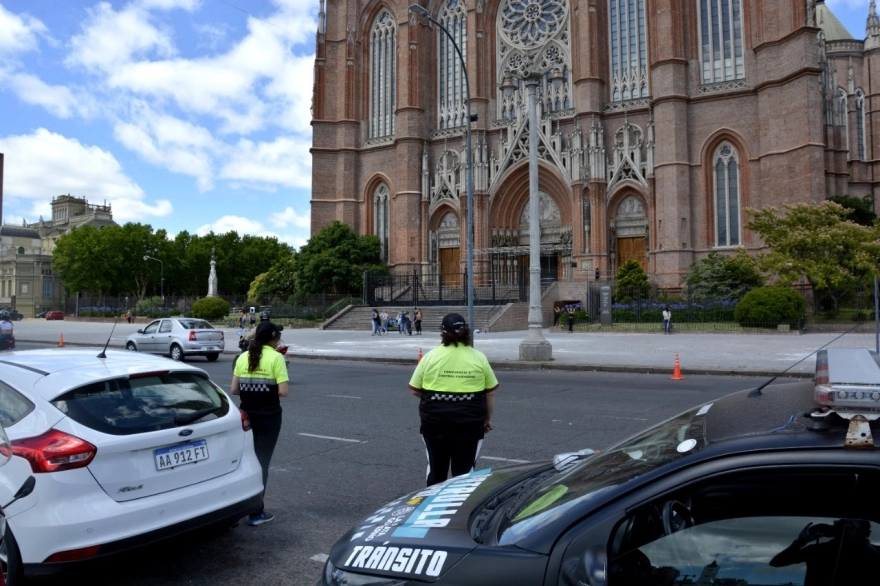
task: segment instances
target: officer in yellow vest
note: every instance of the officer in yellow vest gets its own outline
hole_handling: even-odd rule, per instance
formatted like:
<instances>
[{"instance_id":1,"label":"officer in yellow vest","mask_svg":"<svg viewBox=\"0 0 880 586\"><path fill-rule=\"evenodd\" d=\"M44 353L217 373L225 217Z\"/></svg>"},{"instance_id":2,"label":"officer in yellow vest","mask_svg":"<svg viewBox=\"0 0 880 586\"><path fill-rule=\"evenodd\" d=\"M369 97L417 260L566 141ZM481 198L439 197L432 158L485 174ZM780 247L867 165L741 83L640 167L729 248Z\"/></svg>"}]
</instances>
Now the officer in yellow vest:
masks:
<instances>
[{"instance_id":1,"label":"officer in yellow vest","mask_svg":"<svg viewBox=\"0 0 880 586\"><path fill-rule=\"evenodd\" d=\"M452 477L465 474L473 470L485 433L492 429L491 420L495 403L495 391L499 384L485 355L472 347L471 332L464 318L454 312L443 317L441 328L442 345L426 353L419 363L409 383L411 393L420 399L421 432L428 454L427 486L446 481L451 464Z\"/></svg>"}]
</instances>

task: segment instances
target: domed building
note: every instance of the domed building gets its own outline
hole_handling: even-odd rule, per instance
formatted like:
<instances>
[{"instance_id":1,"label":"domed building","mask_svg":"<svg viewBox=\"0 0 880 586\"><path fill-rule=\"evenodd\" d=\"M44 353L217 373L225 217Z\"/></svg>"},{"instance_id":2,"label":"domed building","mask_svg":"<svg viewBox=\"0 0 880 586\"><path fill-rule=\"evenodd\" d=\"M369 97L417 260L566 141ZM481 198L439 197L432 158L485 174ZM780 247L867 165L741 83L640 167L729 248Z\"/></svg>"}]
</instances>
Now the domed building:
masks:
<instances>
[{"instance_id":1,"label":"domed building","mask_svg":"<svg viewBox=\"0 0 880 586\"><path fill-rule=\"evenodd\" d=\"M466 136L469 104L472 115L474 254L477 283L519 280L529 262L529 121L527 83L513 75L525 55L542 75L536 85L538 176L542 277L559 282L558 298L572 297L585 281L609 277L625 260L638 260L656 286L676 290L691 264L713 251L760 250L761 240L745 228L748 208L821 201L836 194L880 198L880 23L872 0L863 41L852 37L822 2L802 0L418 0L431 19L409 10L409 0L321 0L313 101L312 234L338 219L362 234L377 234L392 274L460 274L465 269L467 210ZM466 64L466 76L456 46Z\"/></svg>"}]
</instances>

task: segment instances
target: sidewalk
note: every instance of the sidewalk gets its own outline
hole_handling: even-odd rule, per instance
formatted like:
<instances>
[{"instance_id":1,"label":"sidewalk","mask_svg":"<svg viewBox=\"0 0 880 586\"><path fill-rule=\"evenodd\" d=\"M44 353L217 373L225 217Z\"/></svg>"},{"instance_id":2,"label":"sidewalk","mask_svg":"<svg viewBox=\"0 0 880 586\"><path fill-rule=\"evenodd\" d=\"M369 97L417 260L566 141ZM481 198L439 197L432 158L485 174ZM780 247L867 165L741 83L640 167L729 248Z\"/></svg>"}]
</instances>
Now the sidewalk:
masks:
<instances>
[{"instance_id":1,"label":"sidewalk","mask_svg":"<svg viewBox=\"0 0 880 586\"><path fill-rule=\"evenodd\" d=\"M851 333L779 334L680 333L665 336L661 333L569 333L565 331L545 329L544 336L552 346L553 361L543 363L520 362L519 346L526 336L526 331L476 334L474 345L487 355L493 367L503 369L525 369L548 368L656 373L672 373L675 357L678 353L683 374L711 374L769 376L781 374L788 368L788 375L811 376L815 368L815 351L830 342L830 347L875 349L875 334ZM425 353L440 343L439 333L426 333L421 336L401 336L397 332L373 337L367 328L361 331L326 331L311 329L285 329L281 338L289 347L288 355L295 358L380 361L415 365L420 347ZM104 347L113 324L70 321L51 321L27 319L15 323L15 337L20 342L33 342L57 345L62 335L65 345ZM113 333L108 347L122 349L127 336L144 325L119 323ZM226 353L237 353L238 330L224 327Z\"/></svg>"}]
</instances>

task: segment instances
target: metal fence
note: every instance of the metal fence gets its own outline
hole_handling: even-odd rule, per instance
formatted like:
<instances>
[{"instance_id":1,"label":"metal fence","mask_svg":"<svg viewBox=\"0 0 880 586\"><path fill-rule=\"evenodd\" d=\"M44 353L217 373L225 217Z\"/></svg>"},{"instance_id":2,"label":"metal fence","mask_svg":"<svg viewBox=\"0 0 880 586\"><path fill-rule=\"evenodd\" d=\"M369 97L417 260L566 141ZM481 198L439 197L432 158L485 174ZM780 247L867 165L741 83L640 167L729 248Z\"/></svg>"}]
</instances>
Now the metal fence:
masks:
<instances>
[{"instance_id":1,"label":"metal fence","mask_svg":"<svg viewBox=\"0 0 880 586\"><path fill-rule=\"evenodd\" d=\"M422 273L415 270L411 273L386 275L377 275L366 273L364 277L364 303L372 306L391 305L425 306L450 305L467 305L467 272L443 273ZM529 291L529 274L525 268L513 273L507 272L503 274L497 271L474 273L474 305L496 305L513 302L528 301ZM556 280L552 278L542 278L542 291Z\"/></svg>"}]
</instances>

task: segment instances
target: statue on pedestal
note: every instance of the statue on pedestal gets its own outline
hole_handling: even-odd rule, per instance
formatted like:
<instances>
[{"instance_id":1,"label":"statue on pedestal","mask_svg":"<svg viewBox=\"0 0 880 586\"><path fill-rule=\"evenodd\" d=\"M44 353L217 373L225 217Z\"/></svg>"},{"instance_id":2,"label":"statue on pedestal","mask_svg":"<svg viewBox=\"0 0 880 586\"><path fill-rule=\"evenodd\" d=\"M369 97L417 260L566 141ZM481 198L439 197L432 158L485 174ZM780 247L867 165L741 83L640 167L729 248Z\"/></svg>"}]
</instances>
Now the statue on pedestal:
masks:
<instances>
[{"instance_id":1,"label":"statue on pedestal","mask_svg":"<svg viewBox=\"0 0 880 586\"><path fill-rule=\"evenodd\" d=\"M212 251L210 265L210 270L208 288L208 292L207 297L217 297L217 277L216 270L215 249L216 248L212 247Z\"/></svg>"}]
</instances>

